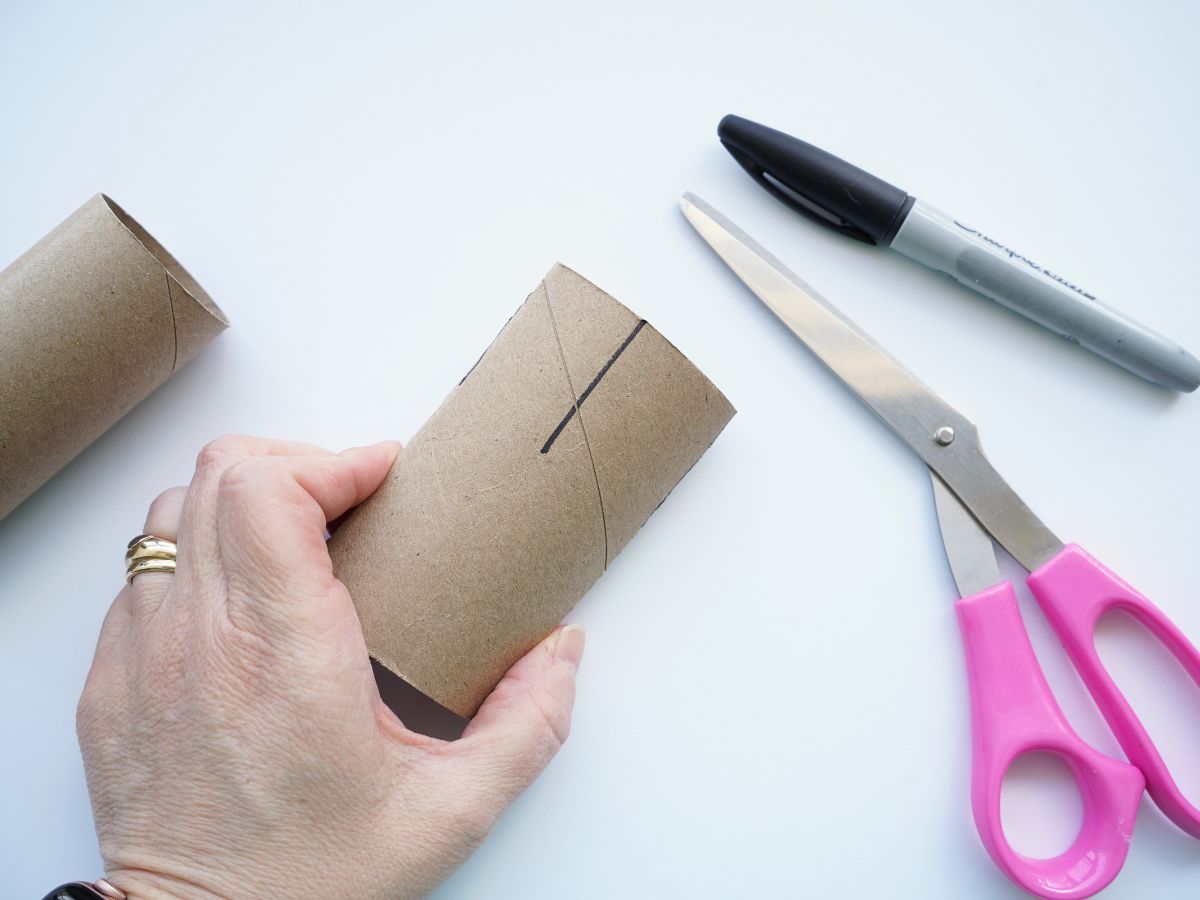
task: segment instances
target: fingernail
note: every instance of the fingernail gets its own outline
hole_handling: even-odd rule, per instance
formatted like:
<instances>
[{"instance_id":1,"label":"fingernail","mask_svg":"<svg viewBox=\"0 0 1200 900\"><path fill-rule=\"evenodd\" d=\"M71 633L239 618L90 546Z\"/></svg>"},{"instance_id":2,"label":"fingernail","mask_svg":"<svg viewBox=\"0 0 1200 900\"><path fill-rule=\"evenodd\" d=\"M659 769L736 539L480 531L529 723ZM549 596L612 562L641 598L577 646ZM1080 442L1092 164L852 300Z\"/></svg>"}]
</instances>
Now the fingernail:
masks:
<instances>
[{"instance_id":1,"label":"fingernail","mask_svg":"<svg viewBox=\"0 0 1200 900\"><path fill-rule=\"evenodd\" d=\"M572 624L559 629L552 645L552 650L556 658L566 662L574 668L578 668L582 657L586 640L586 632L581 626Z\"/></svg>"}]
</instances>

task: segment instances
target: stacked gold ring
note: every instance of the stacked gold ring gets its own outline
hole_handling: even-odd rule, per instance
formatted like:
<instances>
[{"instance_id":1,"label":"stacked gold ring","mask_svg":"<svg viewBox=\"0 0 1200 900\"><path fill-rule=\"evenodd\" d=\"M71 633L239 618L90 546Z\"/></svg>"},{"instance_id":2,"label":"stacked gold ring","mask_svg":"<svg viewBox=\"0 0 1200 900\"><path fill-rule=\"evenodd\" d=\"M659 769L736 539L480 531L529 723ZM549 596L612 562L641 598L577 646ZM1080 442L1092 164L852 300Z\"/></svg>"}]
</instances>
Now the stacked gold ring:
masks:
<instances>
[{"instance_id":1,"label":"stacked gold ring","mask_svg":"<svg viewBox=\"0 0 1200 900\"><path fill-rule=\"evenodd\" d=\"M174 573L176 569L177 546L174 542L148 534L141 534L129 542L125 556L127 582L131 582L136 575L148 572L161 572Z\"/></svg>"}]
</instances>

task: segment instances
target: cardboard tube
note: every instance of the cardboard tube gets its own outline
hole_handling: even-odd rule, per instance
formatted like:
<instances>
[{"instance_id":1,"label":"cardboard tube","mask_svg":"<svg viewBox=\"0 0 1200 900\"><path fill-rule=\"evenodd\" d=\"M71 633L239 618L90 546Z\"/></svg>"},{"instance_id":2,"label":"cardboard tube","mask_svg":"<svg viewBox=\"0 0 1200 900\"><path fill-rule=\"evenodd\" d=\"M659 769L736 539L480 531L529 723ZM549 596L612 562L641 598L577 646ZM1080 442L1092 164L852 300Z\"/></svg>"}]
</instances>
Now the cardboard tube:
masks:
<instances>
[{"instance_id":1,"label":"cardboard tube","mask_svg":"<svg viewBox=\"0 0 1200 900\"><path fill-rule=\"evenodd\" d=\"M137 223L106 196L96 195L0 274L0 519L13 509L190 359L228 324L218 307L174 258Z\"/></svg>"},{"instance_id":2,"label":"cardboard tube","mask_svg":"<svg viewBox=\"0 0 1200 900\"><path fill-rule=\"evenodd\" d=\"M718 389L651 326L573 271L557 265L520 307L474 367L408 444L381 489L347 518L329 542L335 574L346 584L357 607L371 655L414 687L460 715L472 716L509 667L562 620L723 429L735 411Z\"/></svg>"}]
</instances>

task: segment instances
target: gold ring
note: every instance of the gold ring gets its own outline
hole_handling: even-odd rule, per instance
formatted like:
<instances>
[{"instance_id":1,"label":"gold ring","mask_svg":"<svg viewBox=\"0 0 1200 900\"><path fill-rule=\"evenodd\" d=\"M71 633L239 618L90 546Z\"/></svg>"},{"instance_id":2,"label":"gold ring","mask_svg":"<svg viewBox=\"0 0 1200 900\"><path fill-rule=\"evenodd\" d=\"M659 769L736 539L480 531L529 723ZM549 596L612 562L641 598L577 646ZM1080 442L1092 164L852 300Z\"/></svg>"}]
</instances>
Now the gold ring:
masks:
<instances>
[{"instance_id":1,"label":"gold ring","mask_svg":"<svg viewBox=\"0 0 1200 900\"><path fill-rule=\"evenodd\" d=\"M136 575L148 572L165 572L174 573L176 569L177 546L174 542L149 534L140 534L129 542L125 556L127 582L131 582Z\"/></svg>"}]
</instances>

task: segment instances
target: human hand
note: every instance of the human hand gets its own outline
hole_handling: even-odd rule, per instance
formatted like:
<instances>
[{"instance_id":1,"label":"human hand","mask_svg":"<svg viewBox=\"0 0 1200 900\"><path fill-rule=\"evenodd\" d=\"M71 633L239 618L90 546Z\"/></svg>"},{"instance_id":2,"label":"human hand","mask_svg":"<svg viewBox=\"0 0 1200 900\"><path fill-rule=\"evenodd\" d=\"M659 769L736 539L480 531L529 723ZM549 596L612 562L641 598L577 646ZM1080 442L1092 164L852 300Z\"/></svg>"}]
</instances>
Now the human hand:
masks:
<instances>
[{"instance_id":1,"label":"human hand","mask_svg":"<svg viewBox=\"0 0 1200 900\"><path fill-rule=\"evenodd\" d=\"M410 732L380 699L356 612L345 587L333 575L324 539L325 525L368 497L383 480L401 447L388 443L334 453L307 445L232 436L212 441L200 454L191 484L162 493L149 510L145 531L178 542L177 572L140 574L120 592L105 620L78 711L78 731L106 876L132 898L265 898L294 893L329 898L408 898L429 894L483 841L510 802L541 772L567 737L584 634L576 626L558 630L514 666L455 743Z\"/></svg>"}]
</instances>

